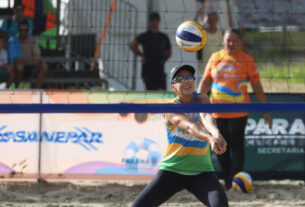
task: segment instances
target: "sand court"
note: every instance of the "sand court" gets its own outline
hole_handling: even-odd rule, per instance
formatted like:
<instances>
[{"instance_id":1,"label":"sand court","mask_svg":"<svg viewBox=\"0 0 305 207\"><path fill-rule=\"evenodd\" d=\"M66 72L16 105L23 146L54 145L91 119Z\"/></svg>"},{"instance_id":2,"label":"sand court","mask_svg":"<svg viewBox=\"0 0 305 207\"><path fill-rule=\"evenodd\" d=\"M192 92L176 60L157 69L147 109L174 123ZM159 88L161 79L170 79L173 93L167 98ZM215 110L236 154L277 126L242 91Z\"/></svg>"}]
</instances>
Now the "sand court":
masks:
<instances>
[{"instance_id":1,"label":"sand court","mask_svg":"<svg viewBox=\"0 0 305 207\"><path fill-rule=\"evenodd\" d=\"M2 180L0 183L0 207L80 207L124 207L130 206L132 202L138 194L144 187L148 181L105 181L95 180L91 181L85 180L76 180L68 182L59 181L53 182L43 183L15 180L14 181ZM231 207L297 207L305 206L305 188L304 181L298 180L286 180L276 181L273 180L269 181L255 181L253 190L247 194L230 190L226 192L229 199L229 203ZM161 206L174 207L179 206L189 207L202 206L194 196L184 190L175 195Z\"/></svg>"}]
</instances>

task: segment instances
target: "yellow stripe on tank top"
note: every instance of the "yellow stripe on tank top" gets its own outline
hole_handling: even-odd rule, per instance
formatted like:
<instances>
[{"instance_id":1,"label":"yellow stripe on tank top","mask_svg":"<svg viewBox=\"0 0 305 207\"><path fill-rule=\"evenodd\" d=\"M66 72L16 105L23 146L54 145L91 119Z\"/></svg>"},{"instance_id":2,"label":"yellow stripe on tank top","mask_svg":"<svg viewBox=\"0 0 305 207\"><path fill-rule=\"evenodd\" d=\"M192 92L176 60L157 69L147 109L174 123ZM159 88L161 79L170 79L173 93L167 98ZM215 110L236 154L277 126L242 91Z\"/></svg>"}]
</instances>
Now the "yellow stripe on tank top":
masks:
<instances>
[{"instance_id":1,"label":"yellow stripe on tank top","mask_svg":"<svg viewBox=\"0 0 305 207\"><path fill-rule=\"evenodd\" d=\"M178 143L172 143L168 145L166 152L164 156L166 157L170 155L180 156L189 155L203 155L207 153L209 148L209 146L208 144L205 148L189 147L185 147L182 145Z\"/></svg>"}]
</instances>

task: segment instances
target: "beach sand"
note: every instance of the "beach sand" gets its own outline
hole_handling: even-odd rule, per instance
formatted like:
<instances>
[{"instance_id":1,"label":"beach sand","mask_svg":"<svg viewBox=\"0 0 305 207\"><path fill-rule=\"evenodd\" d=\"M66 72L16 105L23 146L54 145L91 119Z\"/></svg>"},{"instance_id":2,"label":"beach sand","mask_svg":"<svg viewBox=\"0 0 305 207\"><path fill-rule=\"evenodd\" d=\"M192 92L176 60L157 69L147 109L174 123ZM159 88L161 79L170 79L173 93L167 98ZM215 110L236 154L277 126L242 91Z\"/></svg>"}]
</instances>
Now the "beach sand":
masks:
<instances>
[{"instance_id":1,"label":"beach sand","mask_svg":"<svg viewBox=\"0 0 305 207\"><path fill-rule=\"evenodd\" d=\"M59 181L50 181L47 183L38 183L33 181L7 180L2 180L0 183L0 207L111 207L121 207L130 206L132 202L138 194L146 185L148 181L103 181L95 180L91 181L85 180L76 180L67 182ZM305 186L304 181L287 180L277 181L255 181L254 188L250 193L237 192L232 190L227 191L227 195L229 199L229 205L232 207L297 207L301 206L305 207ZM203 206L195 197L186 191L181 191L161 206L173 207L180 206L188 207Z\"/></svg>"}]
</instances>

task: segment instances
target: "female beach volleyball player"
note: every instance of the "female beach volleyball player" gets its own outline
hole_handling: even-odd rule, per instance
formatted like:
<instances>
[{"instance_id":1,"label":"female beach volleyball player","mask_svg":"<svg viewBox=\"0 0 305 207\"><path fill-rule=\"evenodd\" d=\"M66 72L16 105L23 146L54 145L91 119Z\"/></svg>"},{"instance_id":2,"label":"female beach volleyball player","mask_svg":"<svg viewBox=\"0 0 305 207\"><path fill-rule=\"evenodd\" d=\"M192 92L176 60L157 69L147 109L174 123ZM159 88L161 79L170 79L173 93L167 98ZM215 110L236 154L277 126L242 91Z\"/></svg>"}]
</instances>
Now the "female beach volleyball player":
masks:
<instances>
[{"instance_id":1,"label":"female beach volleyball player","mask_svg":"<svg viewBox=\"0 0 305 207\"><path fill-rule=\"evenodd\" d=\"M186 189L193 194L204 204L210 207L225 207L229 205L224 190L218 180L212 166L210 155L210 144L212 151L218 154L224 153L226 149L226 143L216 126L216 123L210 113L170 113L165 115L165 121L169 145L159 167L159 171L154 178L137 197L132 206L135 207L149 207L158 206L167 200L176 193L181 190ZM176 92L176 97L172 102L177 104L182 103L209 103L209 98L205 95L200 95L194 92L194 77L195 69L189 65L184 65L179 67L174 67L171 72L171 88Z\"/></svg>"}]
</instances>

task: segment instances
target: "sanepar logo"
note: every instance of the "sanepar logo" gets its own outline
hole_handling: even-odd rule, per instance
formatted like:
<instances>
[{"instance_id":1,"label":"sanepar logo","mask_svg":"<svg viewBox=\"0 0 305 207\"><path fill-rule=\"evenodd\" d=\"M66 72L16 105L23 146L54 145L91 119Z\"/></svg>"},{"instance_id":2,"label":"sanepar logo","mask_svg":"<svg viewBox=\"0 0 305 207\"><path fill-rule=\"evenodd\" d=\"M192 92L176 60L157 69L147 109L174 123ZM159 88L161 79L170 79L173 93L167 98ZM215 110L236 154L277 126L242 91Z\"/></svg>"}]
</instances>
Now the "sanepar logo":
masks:
<instances>
[{"instance_id":1,"label":"sanepar logo","mask_svg":"<svg viewBox=\"0 0 305 207\"><path fill-rule=\"evenodd\" d=\"M98 148L93 144L103 144L102 133L98 132L94 132L86 127L74 127L74 130L68 131L42 131L41 138L42 142L63 143L61 144L70 143L77 144L87 150L94 150L98 151ZM3 143L13 142L15 143L38 142L39 136L39 132L35 131L28 131L24 130L16 131L12 131L6 130L7 126L8 125L4 125L0 127L0 144Z\"/></svg>"}]
</instances>

